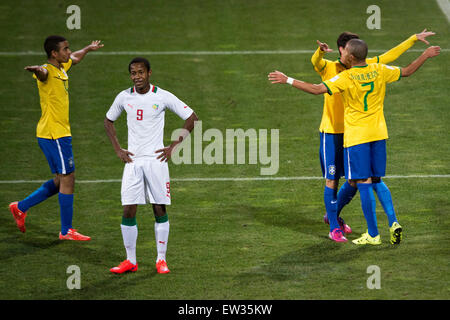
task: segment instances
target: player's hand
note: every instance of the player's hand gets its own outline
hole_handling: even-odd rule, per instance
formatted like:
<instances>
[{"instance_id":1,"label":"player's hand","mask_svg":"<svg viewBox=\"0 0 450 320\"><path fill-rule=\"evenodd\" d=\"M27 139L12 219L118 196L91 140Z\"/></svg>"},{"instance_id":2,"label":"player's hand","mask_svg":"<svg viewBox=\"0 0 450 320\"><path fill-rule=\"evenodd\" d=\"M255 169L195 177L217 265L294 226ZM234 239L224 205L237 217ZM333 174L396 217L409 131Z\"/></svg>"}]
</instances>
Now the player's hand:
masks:
<instances>
[{"instance_id":1,"label":"player's hand","mask_svg":"<svg viewBox=\"0 0 450 320\"><path fill-rule=\"evenodd\" d=\"M117 151L117 155L124 163L128 163L133 162L133 161L130 156L134 156L135 155L127 150L123 149L120 149Z\"/></svg>"},{"instance_id":2,"label":"player's hand","mask_svg":"<svg viewBox=\"0 0 450 320\"><path fill-rule=\"evenodd\" d=\"M37 65L33 66L26 66L24 69L31 72L35 73L37 72L41 72L43 73L45 69L41 66Z\"/></svg>"},{"instance_id":3,"label":"player's hand","mask_svg":"<svg viewBox=\"0 0 450 320\"><path fill-rule=\"evenodd\" d=\"M160 160L160 162L167 162L171 157L173 153L176 143L172 143L169 147L167 147L160 149L156 150L155 153L160 153L157 157L158 160Z\"/></svg>"},{"instance_id":4,"label":"player's hand","mask_svg":"<svg viewBox=\"0 0 450 320\"><path fill-rule=\"evenodd\" d=\"M101 40L94 40L96 41L92 41L92 42L88 47L90 52L91 51L95 51L105 46L101 42Z\"/></svg>"},{"instance_id":5,"label":"player's hand","mask_svg":"<svg viewBox=\"0 0 450 320\"><path fill-rule=\"evenodd\" d=\"M48 74L48 73L47 69L43 68L42 66L36 65L34 66L26 66L24 69L30 72L33 72L37 78L38 79L43 82L47 80Z\"/></svg>"},{"instance_id":6,"label":"player's hand","mask_svg":"<svg viewBox=\"0 0 450 320\"><path fill-rule=\"evenodd\" d=\"M317 43L319 46L321 51L326 52L332 52L333 50L329 48L329 46L325 43L323 43L318 40L317 39Z\"/></svg>"},{"instance_id":7,"label":"player's hand","mask_svg":"<svg viewBox=\"0 0 450 320\"><path fill-rule=\"evenodd\" d=\"M431 31L427 31L426 27L421 33L417 34L416 35L418 40L423 42L428 45L429 45L429 42L425 39L430 36L435 35L435 33Z\"/></svg>"},{"instance_id":8,"label":"player's hand","mask_svg":"<svg viewBox=\"0 0 450 320\"><path fill-rule=\"evenodd\" d=\"M269 73L268 78L269 82L270 80L272 84L280 83L281 84L285 84L288 78L285 74L281 72L276 70L276 71Z\"/></svg>"},{"instance_id":9,"label":"player's hand","mask_svg":"<svg viewBox=\"0 0 450 320\"><path fill-rule=\"evenodd\" d=\"M174 141L169 147L167 147L160 149L156 150L155 153L159 153L161 154L157 156L157 159L160 159L161 162L165 161L166 162L170 159L174 151L176 146L183 141L183 138L181 136L178 141Z\"/></svg>"},{"instance_id":10,"label":"player's hand","mask_svg":"<svg viewBox=\"0 0 450 320\"><path fill-rule=\"evenodd\" d=\"M426 54L427 58L431 58L436 56L440 54L440 49L442 49L438 46L431 46L427 48L424 53Z\"/></svg>"}]
</instances>

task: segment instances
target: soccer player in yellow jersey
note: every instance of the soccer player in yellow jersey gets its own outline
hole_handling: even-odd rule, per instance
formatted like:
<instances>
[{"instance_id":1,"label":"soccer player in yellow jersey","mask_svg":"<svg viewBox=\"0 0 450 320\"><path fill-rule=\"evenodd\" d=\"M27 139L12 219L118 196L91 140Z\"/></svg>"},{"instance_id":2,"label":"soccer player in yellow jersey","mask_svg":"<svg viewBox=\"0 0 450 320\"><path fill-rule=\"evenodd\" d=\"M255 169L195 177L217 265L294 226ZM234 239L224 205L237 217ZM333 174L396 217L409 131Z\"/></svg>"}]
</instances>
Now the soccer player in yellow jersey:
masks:
<instances>
[{"instance_id":1,"label":"soccer player in yellow jersey","mask_svg":"<svg viewBox=\"0 0 450 320\"><path fill-rule=\"evenodd\" d=\"M394 67L377 63L367 64L366 59L368 50L365 41L358 39L351 39L347 43L342 53L341 60L344 64L352 67L329 79L319 84L312 84L291 78L278 71L273 72L268 75L268 79L273 83L287 83L303 91L313 94L322 94L327 93L331 95L338 93L342 96L344 108L344 161L345 177L357 186L360 194L362 209L368 225L368 231L359 238L352 241L356 244L371 244L376 245L381 243L376 222L375 209L376 202L373 193L372 177L380 178L385 175L386 163L386 149L387 129L383 113L386 84L411 75L429 58L436 56L440 53L440 48L435 46L427 48L420 57L404 68ZM396 238L401 238L401 233L390 236Z\"/></svg>"},{"instance_id":2,"label":"soccer player in yellow jersey","mask_svg":"<svg viewBox=\"0 0 450 320\"><path fill-rule=\"evenodd\" d=\"M322 118L319 129L320 133L320 144L319 153L322 172L326 180L324 191L324 202L326 210L324 221L330 225L330 238L337 242L346 242L345 233L352 233L351 229L339 215L343 207L350 202L357 190L355 186L346 181L337 193L340 176L344 176L343 157L344 108L340 93L332 95L324 95L324 104ZM320 45L311 58L314 69L321 77L322 81L328 80L348 68L339 58L335 61L324 59L325 52L332 52L327 43L316 42ZM427 37L436 34L425 29L420 33L413 35L399 45L379 56L365 59L367 63L382 63L387 64L395 60L419 40L428 44ZM389 189L381 179L374 179L374 188L388 217L390 227L397 221ZM337 42L339 52L341 56L347 42L352 39L359 38L357 34L346 32L339 35Z\"/></svg>"},{"instance_id":3,"label":"soccer player in yellow jersey","mask_svg":"<svg viewBox=\"0 0 450 320\"><path fill-rule=\"evenodd\" d=\"M11 203L9 207L21 232L25 232L25 219L29 209L57 193L60 207L61 231L58 239L83 241L90 240L90 237L82 235L72 228L74 183L75 179L74 172L75 168L72 150L72 141L69 120L69 112L68 77L67 73L72 66L78 64L88 52L97 50L104 46L98 41L94 41L83 49L72 53L68 42L64 37L55 35L47 37L44 43L44 48L47 55L47 63L42 65L26 66L25 70L32 72L38 87L42 114L37 126L37 137L38 143L46 158L51 170L55 177L47 181L30 195L21 201Z\"/></svg>"}]
</instances>

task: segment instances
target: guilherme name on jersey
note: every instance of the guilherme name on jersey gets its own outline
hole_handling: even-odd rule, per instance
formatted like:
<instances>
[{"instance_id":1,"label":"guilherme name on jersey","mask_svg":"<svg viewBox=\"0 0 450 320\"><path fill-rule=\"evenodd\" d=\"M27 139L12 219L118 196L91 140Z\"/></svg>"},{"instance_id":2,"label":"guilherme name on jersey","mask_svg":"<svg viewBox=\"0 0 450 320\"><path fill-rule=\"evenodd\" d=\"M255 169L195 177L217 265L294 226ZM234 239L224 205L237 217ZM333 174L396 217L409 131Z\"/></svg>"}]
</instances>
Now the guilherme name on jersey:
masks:
<instances>
[{"instance_id":1,"label":"guilherme name on jersey","mask_svg":"<svg viewBox=\"0 0 450 320\"><path fill-rule=\"evenodd\" d=\"M352 73L350 74L352 79L354 80L361 81L365 81L374 79L378 76L378 72L376 71L372 71L367 73L354 74Z\"/></svg>"}]
</instances>

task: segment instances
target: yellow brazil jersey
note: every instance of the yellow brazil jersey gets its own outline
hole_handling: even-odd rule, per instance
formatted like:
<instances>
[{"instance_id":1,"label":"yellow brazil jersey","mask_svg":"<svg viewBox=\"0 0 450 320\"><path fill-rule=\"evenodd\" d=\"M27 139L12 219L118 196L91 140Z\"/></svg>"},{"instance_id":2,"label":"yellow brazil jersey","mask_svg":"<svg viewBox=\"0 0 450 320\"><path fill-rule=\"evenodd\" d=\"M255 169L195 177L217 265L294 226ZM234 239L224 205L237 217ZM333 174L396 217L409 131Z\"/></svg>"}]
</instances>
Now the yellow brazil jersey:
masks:
<instances>
[{"instance_id":1,"label":"yellow brazil jersey","mask_svg":"<svg viewBox=\"0 0 450 320\"><path fill-rule=\"evenodd\" d=\"M322 117L319 129L321 132L332 133L344 133L344 106L339 92L332 95L324 95L324 103ZM322 81L329 80L346 69L345 65L341 63L339 59L334 61L323 59L325 53L318 48L311 59L314 69L321 77ZM381 55L366 59L366 63L379 63L388 64L395 60L412 46L418 40L416 35L413 35L395 47Z\"/></svg>"},{"instance_id":2,"label":"yellow brazil jersey","mask_svg":"<svg viewBox=\"0 0 450 320\"><path fill-rule=\"evenodd\" d=\"M344 147L348 147L373 141L383 140L388 138L388 134L383 109L386 86L386 84L399 80L401 77L401 68L382 64L374 63L363 66L355 66L341 73L330 79L323 82L327 87L329 94L340 93L345 107L344 114Z\"/></svg>"},{"instance_id":3,"label":"yellow brazil jersey","mask_svg":"<svg viewBox=\"0 0 450 320\"><path fill-rule=\"evenodd\" d=\"M344 133L344 106L341 98L340 93L330 95L324 95L324 103L322 117L319 129L320 132L333 133ZM340 73L346 70L345 65L341 63L339 59L337 61L333 61L325 59L322 59L323 53L320 48L316 51L317 59L321 59L321 63L313 63L314 69L321 77L322 81L328 80Z\"/></svg>"},{"instance_id":4,"label":"yellow brazil jersey","mask_svg":"<svg viewBox=\"0 0 450 320\"><path fill-rule=\"evenodd\" d=\"M48 72L47 80L43 82L37 79L33 73L33 77L36 79L39 92L41 109L41 117L37 126L37 137L49 139L57 139L62 137L71 136L69 120L69 100L68 89L69 89L67 72L72 65L72 61L70 58L67 63L63 63L60 69L49 63L42 65Z\"/></svg>"}]
</instances>

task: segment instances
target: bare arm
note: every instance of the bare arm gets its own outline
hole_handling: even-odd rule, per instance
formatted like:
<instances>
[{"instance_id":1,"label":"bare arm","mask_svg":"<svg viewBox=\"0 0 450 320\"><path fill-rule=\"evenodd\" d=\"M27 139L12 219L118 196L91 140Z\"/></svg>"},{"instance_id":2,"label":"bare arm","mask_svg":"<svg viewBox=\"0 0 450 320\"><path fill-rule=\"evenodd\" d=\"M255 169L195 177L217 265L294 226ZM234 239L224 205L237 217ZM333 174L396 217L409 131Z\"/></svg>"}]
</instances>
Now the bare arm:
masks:
<instances>
[{"instance_id":1,"label":"bare arm","mask_svg":"<svg viewBox=\"0 0 450 320\"><path fill-rule=\"evenodd\" d=\"M104 122L104 126L108 137L111 142L116 153L119 158L125 163L132 162L131 156L135 155L127 150L122 149L116 135L116 131L114 126L114 122L105 117Z\"/></svg>"},{"instance_id":2,"label":"bare arm","mask_svg":"<svg viewBox=\"0 0 450 320\"><path fill-rule=\"evenodd\" d=\"M105 45L100 43L102 42L99 40L95 40L89 45L82 49L72 53L71 56L72 61L73 65L78 64L84 58L87 53L91 51L95 51L103 47Z\"/></svg>"},{"instance_id":3,"label":"bare arm","mask_svg":"<svg viewBox=\"0 0 450 320\"><path fill-rule=\"evenodd\" d=\"M428 48L419 56L419 57L406 67L401 69L401 73L402 77L407 77L411 75L415 72L424 64L427 59L434 57L440 54L440 47L438 46L432 46Z\"/></svg>"},{"instance_id":4,"label":"bare arm","mask_svg":"<svg viewBox=\"0 0 450 320\"><path fill-rule=\"evenodd\" d=\"M323 83L319 84L313 84L294 79L293 80L292 86L305 92L316 95L323 94L328 92L328 90L324 84ZM278 71L273 71L275 72L271 72L268 76L269 82L270 80L272 84L280 83L278 84L286 84L288 79L288 77L284 74L283 73Z\"/></svg>"},{"instance_id":5,"label":"bare arm","mask_svg":"<svg viewBox=\"0 0 450 320\"><path fill-rule=\"evenodd\" d=\"M47 80L48 76L48 70L40 66L26 66L24 69L28 71L33 72L39 80L43 82Z\"/></svg>"},{"instance_id":6,"label":"bare arm","mask_svg":"<svg viewBox=\"0 0 450 320\"><path fill-rule=\"evenodd\" d=\"M185 121L182 132L178 139L178 140L172 142L170 146L155 151L155 153L160 153L157 158L158 160L159 158L162 163L162 161L166 161L167 162L171 157L176 146L182 142L192 131L195 125L195 122L199 120L197 116L194 111L189 118L185 120Z\"/></svg>"}]
</instances>

